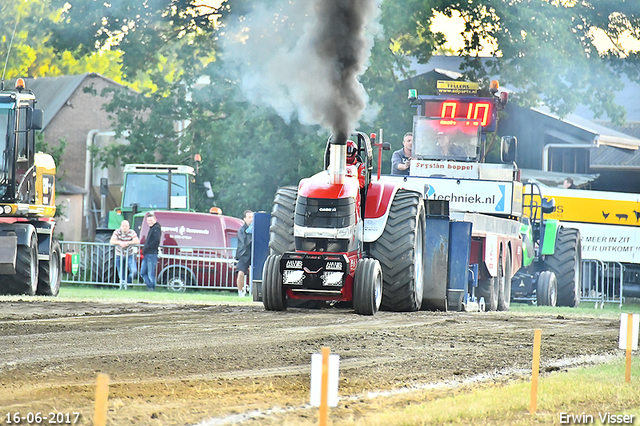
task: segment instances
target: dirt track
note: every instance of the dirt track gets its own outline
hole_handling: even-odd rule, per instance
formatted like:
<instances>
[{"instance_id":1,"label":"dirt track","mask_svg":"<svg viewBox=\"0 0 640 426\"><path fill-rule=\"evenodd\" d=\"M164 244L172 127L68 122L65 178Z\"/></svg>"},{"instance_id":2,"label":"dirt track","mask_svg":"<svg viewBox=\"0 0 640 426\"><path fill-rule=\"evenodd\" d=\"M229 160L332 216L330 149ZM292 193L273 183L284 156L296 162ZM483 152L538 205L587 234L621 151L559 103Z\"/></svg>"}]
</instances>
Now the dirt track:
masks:
<instances>
[{"instance_id":1,"label":"dirt track","mask_svg":"<svg viewBox=\"0 0 640 426\"><path fill-rule=\"evenodd\" d=\"M68 302L58 300L4 298L0 300L0 414L4 423L7 413L50 412L81 412L79 424L92 424L95 380L99 372L110 376L108 425L190 425L214 418L242 418L250 411L303 406L308 403L310 355L327 346L341 357L340 397L450 380L458 380L480 374L504 373L506 369L530 369L534 328L543 329L542 368L553 369L553 361L581 356L611 354L617 346L618 320L549 315L534 316L510 313L400 313L380 312L374 317L360 317L349 310L329 309L312 311L291 309L283 313L265 312L260 304L247 303L232 306L131 303ZM314 410L297 409L284 413L264 414L243 424L317 424ZM332 411L333 424L347 423L367 413L367 403L357 400Z\"/></svg>"}]
</instances>

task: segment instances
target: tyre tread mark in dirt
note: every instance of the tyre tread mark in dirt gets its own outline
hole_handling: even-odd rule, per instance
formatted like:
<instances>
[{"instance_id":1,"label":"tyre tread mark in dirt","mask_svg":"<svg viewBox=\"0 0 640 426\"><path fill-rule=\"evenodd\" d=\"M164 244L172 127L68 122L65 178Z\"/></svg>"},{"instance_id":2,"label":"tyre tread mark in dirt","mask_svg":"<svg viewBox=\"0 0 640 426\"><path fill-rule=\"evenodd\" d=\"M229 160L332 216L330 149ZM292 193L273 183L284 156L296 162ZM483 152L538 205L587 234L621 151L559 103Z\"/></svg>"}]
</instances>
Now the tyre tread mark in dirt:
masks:
<instances>
[{"instance_id":1,"label":"tyre tread mark in dirt","mask_svg":"<svg viewBox=\"0 0 640 426\"><path fill-rule=\"evenodd\" d=\"M581 243L579 230L574 228L566 228L562 227L558 231L554 255L546 256L545 263L548 268L555 272L557 283L557 305L562 306L575 307L579 305L580 301L581 273Z\"/></svg>"},{"instance_id":2,"label":"tyre tread mark in dirt","mask_svg":"<svg viewBox=\"0 0 640 426\"><path fill-rule=\"evenodd\" d=\"M381 264L383 276L383 295L381 305L381 309L396 311L414 311L419 310L422 302L422 295L416 296L416 285L414 277L414 258L416 239L416 228L419 220L423 220L424 211L421 207L422 200L419 194L407 191L399 190L394 197L383 234L372 244L370 250L372 257L378 260Z\"/></svg>"}]
</instances>

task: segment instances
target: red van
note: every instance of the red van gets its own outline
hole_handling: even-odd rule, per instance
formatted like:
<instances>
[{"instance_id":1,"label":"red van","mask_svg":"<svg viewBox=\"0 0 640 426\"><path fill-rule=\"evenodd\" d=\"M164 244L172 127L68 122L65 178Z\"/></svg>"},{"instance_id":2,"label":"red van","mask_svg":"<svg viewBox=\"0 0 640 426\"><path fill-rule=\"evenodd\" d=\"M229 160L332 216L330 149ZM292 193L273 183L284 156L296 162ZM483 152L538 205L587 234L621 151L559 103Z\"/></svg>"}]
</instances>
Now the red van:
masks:
<instances>
[{"instance_id":1,"label":"red van","mask_svg":"<svg viewBox=\"0 0 640 426\"><path fill-rule=\"evenodd\" d=\"M157 283L175 291L183 291L188 288L237 289L234 278L235 266L235 254L237 246L237 232L243 223L241 219L215 214L173 211L159 211L154 213L162 231L157 268ZM140 231L140 241L144 244L149 228L145 216Z\"/></svg>"}]
</instances>

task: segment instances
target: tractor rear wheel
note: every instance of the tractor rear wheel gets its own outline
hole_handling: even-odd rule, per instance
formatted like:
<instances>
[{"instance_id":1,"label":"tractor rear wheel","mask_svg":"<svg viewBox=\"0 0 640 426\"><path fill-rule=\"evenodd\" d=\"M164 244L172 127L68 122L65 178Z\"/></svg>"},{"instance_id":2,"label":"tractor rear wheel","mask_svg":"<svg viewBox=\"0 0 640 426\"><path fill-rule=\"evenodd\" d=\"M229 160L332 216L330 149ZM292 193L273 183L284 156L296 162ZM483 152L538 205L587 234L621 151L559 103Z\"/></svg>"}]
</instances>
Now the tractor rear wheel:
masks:
<instances>
[{"instance_id":1,"label":"tractor rear wheel","mask_svg":"<svg viewBox=\"0 0 640 426\"><path fill-rule=\"evenodd\" d=\"M511 254L510 250L507 250L507 255L504 264L504 268L499 268L503 271L500 274L500 280L498 304L497 310L501 311L508 311L510 307L511 291L511 281L512 269Z\"/></svg>"},{"instance_id":2,"label":"tractor rear wheel","mask_svg":"<svg viewBox=\"0 0 640 426\"><path fill-rule=\"evenodd\" d=\"M269 255L266 260L263 271L263 304L266 310L275 311L285 311L288 306L288 299L282 284L282 276L280 272L280 262L281 256L277 255Z\"/></svg>"},{"instance_id":3,"label":"tractor rear wheel","mask_svg":"<svg viewBox=\"0 0 640 426\"><path fill-rule=\"evenodd\" d=\"M278 188L276 193L271 214L270 233L269 247L271 255L278 255L295 250L295 243L293 231L294 227L295 204L297 197L297 188L292 186Z\"/></svg>"},{"instance_id":4,"label":"tractor rear wheel","mask_svg":"<svg viewBox=\"0 0 640 426\"><path fill-rule=\"evenodd\" d=\"M380 262L383 274L383 295L381 303L381 308L394 311L415 311L420 309L422 303L424 280L424 251L425 213L421 195L413 191L398 190L393 200L385 228L380 238L371 244L370 249L371 256Z\"/></svg>"},{"instance_id":5,"label":"tractor rear wheel","mask_svg":"<svg viewBox=\"0 0 640 426\"><path fill-rule=\"evenodd\" d=\"M580 304L581 280L581 240L579 230L574 228L566 228L562 227L558 231L555 250L554 254L546 257L544 262L548 269L554 271L557 279L557 302L558 306L576 307Z\"/></svg>"},{"instance_id":6,"label":"tractor rear wheel","mask_svg":"<svg viewBox=\"0 0 640 426\"><path fill-rule=\"evenodd\" d=\"M557 278L554 272L550 271L542 271L538 278L536 292L536 301L538 306L556 306L557 300Z\"/></svg>"},{"instance_id":7,"label":"tractor rear wheel","mask_svg":"<svg viewBox=\"0 0 640 426\"><path fill-rule=\"evenodd\" d=\"M18 245L15 266L15 274L4 275L0 276L0 281L3 285L2 294L18 294L35 295L38 287L38 249L36 233L34 229L31 236L29 245Z\"/></svg>"},{"instance_id":8,"label":"tractor rear wheel","mask_svg":"<svg viewBox=\"0 0 640 426\"><path fill-rule=\"evenodd\" d=\"M54 240L52 243L49 255L49 261L39 263L39 275L37 293L38 295L57 296L60 290L62 266L61 248L58 241Z\"/></svg>"},{"instance_id":9,"label":"tractor rear wheel","mask_svg":"<svg viewBox=\"0 0 640 426\"><path fill-rule=\"evenodd\" d=\"M95 236L94 242L99 244L89 246L92 248L91 257L91 281L98 283L107 283L116 284L115 265L115 247L109 244L110 239L110 235L101 233Z\"/></svg>"},{"instance_id":10,"label":"tractor rear wheel","mask_svg":"<svg viewBox=\"0 0 640 426\"><path fill-rule=\"evenodd\" d=\"M355 271L353 290L353 308L356 313L362 315L374 315L378 310L380 306L382 297L382 271L379 262L375 259L363 259L359 261Z\"/></svg>"}]
</instances>

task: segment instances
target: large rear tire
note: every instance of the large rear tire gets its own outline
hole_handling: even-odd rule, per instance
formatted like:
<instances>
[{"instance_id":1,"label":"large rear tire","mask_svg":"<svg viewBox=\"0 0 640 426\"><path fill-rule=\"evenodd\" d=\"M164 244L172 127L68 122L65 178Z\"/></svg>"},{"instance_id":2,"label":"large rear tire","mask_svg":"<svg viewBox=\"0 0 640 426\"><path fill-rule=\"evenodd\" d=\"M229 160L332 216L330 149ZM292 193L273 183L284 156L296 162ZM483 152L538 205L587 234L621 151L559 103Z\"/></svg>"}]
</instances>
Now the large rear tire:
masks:
<instances>
[{"instance_id":1,"label":"large rear tire","mask_svg":"<svg viewBox=\"0 0 640 426\"><path fill-rule=\"evenodd\" d=\"M421 194L412 191L398 190L393 200L385 228L381 237L370 245L370 252L372 257L378 260L382 268L384 285L381 309L396 311L415 311L420 309L422 303L424 280L424 262L423 253L424 249L425 213Z\"/></svg>"},{"instance_id":2,"label":"large rear tire","mask_svg":"<svg viewBox=\"0 0 640 426\"><path fill-rule=\"evenodd\" d=\"M356 313L362 315L374 315L378 310L380 306L382 297L382 271L379 262L374 259L363 259L359 261L355 271L353 291L353 308Z\"/></svg>"},{"instance_id":3,"label":"large rear tire","mask_svg":"<svg viewBox=\"0 0 640 426\"><path fill-rule=\"evenodd\" d=\"M276 193L271 214L270 233L269 246L271 255L281 255L286 252L295 251L294 226L295 207L297 196L297 188L292 186L278 188Z\"/></svg>"},{"instance_id":4,"label":"large rear tire","mask_svg":"<svg viewBox=\"0 0 640 426\"><path fill-rule=\"evenodd\" d=\"M500 311L508 311L510 307L511 293L511 280L512 270L511 253L508 249L504 264L504 268L501 268L500 278L501 282L499 288L499 294L498 305L497 309Z\"/></svg>"},{"instance_id":5,"label":"large rear tire","mask_svg":"<svg viewBox=\"0 0 640 426\"><path fill-rule=\"evenodd\" d=\"M567 228L561 227L558 232L554 254L545 258L546 269L552 270L555 274L557 279L557 302L558 306L576 307L580 304L581 288L581 240L579 230L574 228Z\"/></svg>"},{"instance_id":6,"label":"large rear tire","mask_svg":"<svg viewBox=\"0 0 640 426\"><path fill-rule=\"evenodd\" d=\"M285 311L288 306L288 299L282 284L282 276L280 272L280 262L281 256L277 255L271 255L267 257L263 270L263 304L266 310L275 311Z\"/></svg>"},{"instance_id":7,"label":"large rear tire","mask_svg":"<svg viewBox=\"0 0 640 426\"><path fill-rule=\"evenodd\" d=\"M96 235L94 242L107 245L91 245L92 250L91 255L91 278L93 282L102 283L107 283L116 284L115 265L115 247L108 244L110 240L110 235L101 233Z\"/></svg>"},{"instance_id":8,"label":"large rear tire","mask_svg":"<svg viewBox=\"0 0 640 426\"><path fill-rule=\"evenodd\" d=\"M31 236L29 245L18 245L17 250L15 269L15 274L4 275L0 276L0 282L2 282L2 294L18 294L35 295L38 287L38 249L36 233L34 229Z\"/></svg>"},{"instance_id":9,"label":"large rear tire","mask_svg":"<svg viewBox=\"0 0 640 426\"><path fill-rule=\"evenodd\" d=\"M49 256L49 261L39 263L39 275L37 293L38 295L57 296L59 292L61 283L62 263L61 247L58 241L54 240L51 245Z\"/></svg>"},{"instance_id":10,"label":"large rear tire","mask_svg":"<svg viewBox=\"0 0 640 426\"><path fill-rule=\"evenodd\" d=\"M551 271L544 271L539 274L536 291L536 301L538 306L550 306L555 307L557 303L557 279L555 273Z\"/></svg>"}]
</instances>

